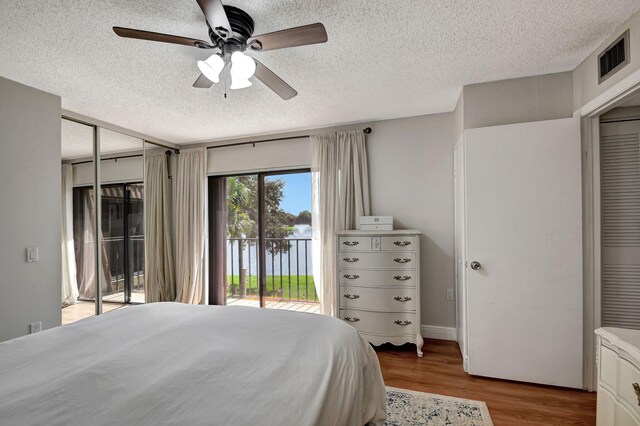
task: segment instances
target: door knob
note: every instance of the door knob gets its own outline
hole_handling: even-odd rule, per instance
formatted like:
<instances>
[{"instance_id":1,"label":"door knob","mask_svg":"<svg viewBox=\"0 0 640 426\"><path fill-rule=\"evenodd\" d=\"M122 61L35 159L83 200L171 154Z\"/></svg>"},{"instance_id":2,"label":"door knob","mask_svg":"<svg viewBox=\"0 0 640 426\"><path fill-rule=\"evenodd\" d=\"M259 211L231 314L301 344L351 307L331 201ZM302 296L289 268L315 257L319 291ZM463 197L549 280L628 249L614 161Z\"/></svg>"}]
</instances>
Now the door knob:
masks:
<instances>
[{"instance_id":1,"label":"door knob","mask_svg":"<svg viewBox=\"0 0 640 426\"><path fill-rule=\"evenodd\" d=\"M477 270L481 269L481 265L480 263L476 261L472 261L470 265L472 270Z\"/></svg>"}]
</instances>

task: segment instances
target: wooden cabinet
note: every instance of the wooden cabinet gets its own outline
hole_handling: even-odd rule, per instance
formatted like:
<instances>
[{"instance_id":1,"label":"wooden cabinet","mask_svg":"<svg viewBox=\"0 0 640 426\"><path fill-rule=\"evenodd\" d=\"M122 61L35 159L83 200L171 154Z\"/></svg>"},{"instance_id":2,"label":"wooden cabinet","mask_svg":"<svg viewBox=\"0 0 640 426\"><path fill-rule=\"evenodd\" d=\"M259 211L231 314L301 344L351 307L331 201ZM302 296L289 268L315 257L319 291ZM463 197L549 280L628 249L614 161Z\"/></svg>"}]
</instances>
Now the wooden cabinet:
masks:
<instances>
[{"instance_id":1,"label":"wooden cabinet","mask_svg":"<svg viewBox=\"0 0 640 426\"><path fill-rule=\"evenodd\" d=\"M615 328L600 328L595 331L598 342L596 357L598 367L597 426L640 426L640 330L631 330Z\"/></svg>"},{"instance_id":2,"label":"wooden cabinet","mask_svg":"<svg viewBox=\"0 0 640 426\"><path fill-rule=\"evenodd\" d=\"M420 271L419 230L396 230L394 231L345 231L338 233L337 261L338 305L340 318L357 329L364 338L374 345L389 343L399 345L410 342L416 344L418 356L422 356L423 339L420 330Z\"/></svg>"}]
</instances>

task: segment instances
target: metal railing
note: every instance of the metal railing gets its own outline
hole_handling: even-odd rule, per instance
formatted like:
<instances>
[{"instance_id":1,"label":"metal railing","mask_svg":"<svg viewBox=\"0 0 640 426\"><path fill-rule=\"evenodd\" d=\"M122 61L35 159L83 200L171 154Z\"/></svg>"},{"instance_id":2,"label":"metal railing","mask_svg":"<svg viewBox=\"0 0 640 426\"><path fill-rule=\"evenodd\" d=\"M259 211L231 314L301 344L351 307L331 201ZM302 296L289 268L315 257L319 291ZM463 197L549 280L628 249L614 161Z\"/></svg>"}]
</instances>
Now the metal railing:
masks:
<instances>
[{"instance_id":1,"label":"metal railing","mask_svg":"<svg viewBox=\"0 0 640 426\"><path fill-rule=\"evenodd\" d=\"M125 267L125 241L124 237L105 237L102 242L104 253L106 253L106 265L103 265L109 270L108 280L104 294L105 296L125 291L125 278L127 269ZM129 269L131 276L131 292L144 292L144 268L145 264L144 245L144 235L129 236L130 245L128 252Z\"/></svg>"},{"instance_id":2,"label":"metal railing","mask_svg":"<svg viewBox=\"0 0 640 426\"><path fill-rule=\"evenodd\" d=\"M264 295L269 301L314 303L318 301L312 274L311 257L311 239L293 238L266 238L265 269L265 284ZM228 297L239 298L259 298L259 280L258 267L260 255L257 238L227 238L227 265L226 284Z\"/></svg>"}]
</instances>

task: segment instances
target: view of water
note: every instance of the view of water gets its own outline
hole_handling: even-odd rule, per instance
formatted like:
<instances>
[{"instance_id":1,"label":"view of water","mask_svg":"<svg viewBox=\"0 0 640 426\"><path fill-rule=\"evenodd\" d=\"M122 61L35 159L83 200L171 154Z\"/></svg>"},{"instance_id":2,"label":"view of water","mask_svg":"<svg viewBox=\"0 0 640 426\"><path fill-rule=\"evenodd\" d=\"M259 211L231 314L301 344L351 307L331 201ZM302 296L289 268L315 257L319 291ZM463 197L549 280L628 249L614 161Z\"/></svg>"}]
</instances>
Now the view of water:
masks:
<instances>
[{"instance_id":1,"label":"view of water","mask_svg":"<svg viewBox=\"0 0 640 426\"><path fill-rule=\"evenodd\" d=\"M272 255L267 250L266 257L266 275L280 275L281 270L283 275L312 275L312 243L311 239L312 231L310 225L294 225L295 230L287 239L291 240L289 252L285 253ZM258 267L257 267L259 255L257 248L257 244L245 244L243 256L243 266L247 271L247 275L258 275ZM227 275L239 275L238 248L238 241L227 241Z\"/></svg>"}]
</instances>

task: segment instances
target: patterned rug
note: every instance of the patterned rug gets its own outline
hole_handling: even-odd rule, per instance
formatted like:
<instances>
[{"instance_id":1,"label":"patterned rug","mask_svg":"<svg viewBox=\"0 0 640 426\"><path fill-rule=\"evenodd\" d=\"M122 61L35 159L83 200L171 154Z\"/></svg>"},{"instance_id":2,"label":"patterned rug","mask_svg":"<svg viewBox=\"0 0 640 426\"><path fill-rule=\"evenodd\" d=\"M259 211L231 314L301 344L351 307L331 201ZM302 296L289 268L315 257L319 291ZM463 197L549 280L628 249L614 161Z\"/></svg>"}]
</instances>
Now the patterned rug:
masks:
<instances>
[{"instance_id":1,"label":"patterned rug","mask_svg":"<svg viewBox=\"0 0 640 426\"><path fill-rule=\"evenodd\" d=\"M486 402L470 400L387 387L387 420L384 426L404 426L417 425L440 426L493 426Z\"/></svg>"}]
</instances>

